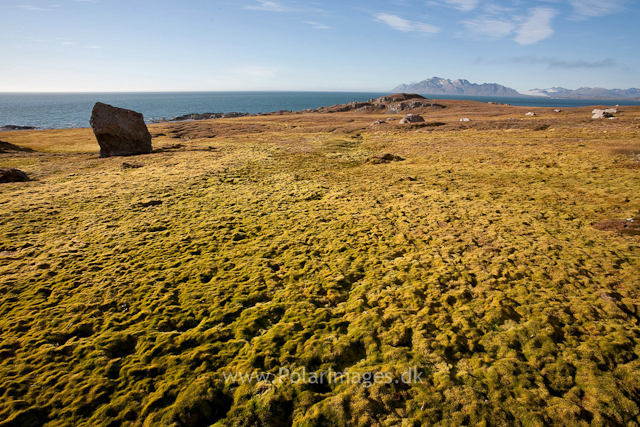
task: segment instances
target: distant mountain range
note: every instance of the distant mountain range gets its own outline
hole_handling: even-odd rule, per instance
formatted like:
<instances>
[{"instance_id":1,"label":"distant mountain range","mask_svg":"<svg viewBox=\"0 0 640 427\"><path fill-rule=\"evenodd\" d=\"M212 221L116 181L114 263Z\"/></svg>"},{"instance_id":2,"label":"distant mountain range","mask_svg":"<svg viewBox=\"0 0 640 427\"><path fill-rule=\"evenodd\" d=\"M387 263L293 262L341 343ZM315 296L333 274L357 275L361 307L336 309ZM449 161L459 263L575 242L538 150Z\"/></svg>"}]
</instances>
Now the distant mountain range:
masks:
<instances>
[{"instance_id":1,"label":"distant mountain range","mask_svg":"<svg viewBox=\"0 0 640 427\"><path fill-rule=\"evenodd\" d=\"M434 77L433 78L417 83L407 85L403 84L393 89L392 92L396 93L401 92L410 92L420 94L445 95L460 95L483 96L521 96L518 92L513 89L497 84L474 84L464 79L453 80Z\"/></svg>"},{"instance_id":2,"label":"distant mountain range","mask_svg":"<svg viewBox=\"0 0 640 427\"><path fill-rule=\"evenodd\" d=\"M555 98L589 98L593 99L600 98L609 99L640 98L640 89L635 88L625 89L612 89L583 87L575 90L566 89L561 87L556 87L548 89L532 89L522 95L541 96Z\"/></svg>"},{"instance_id":3,"label":"distant mountain range","mask_svg":"<svg viewBox=\"0 0 640 427\"><path fill-rule=\"evenodd\" d=\"M558 87L547 89L533 89L524 93L520 93L513 89L494 83L475 84L463 79L453 80L436 77L418 83L398 85L391 92L408 92L426 95L458 95L481 96L502 96L506 97L529 96L537 96L553 98L624 99L640 99L640 89L634 88L627 89L581 88L573 90Z\"/></svg>"}]
</instances>

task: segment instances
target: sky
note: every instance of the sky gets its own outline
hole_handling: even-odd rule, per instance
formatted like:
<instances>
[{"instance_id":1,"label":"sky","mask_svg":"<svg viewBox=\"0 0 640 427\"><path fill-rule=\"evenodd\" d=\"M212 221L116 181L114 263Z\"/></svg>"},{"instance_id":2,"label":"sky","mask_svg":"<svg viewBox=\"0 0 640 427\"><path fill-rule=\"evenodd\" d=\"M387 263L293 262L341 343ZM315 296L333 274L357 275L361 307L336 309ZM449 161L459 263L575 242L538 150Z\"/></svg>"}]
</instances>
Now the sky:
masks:
<instances>
[{"instance_id":1,"label":"sky","mask_svg":"<svg viewBox=\"0 0 640 427\"><path fill-rule=\"evenodd\" d=\"M237 91L248 90L385 92L402 83L413 83L433 77L468 80L474 83L499 83L522 92L535 88L566 87L640 88L640 2L633 0L604 1L600 0L338 0L318 1L286 0L180 0L0 0L0 59L0 92Z\"/></svg>"}]
</instances>

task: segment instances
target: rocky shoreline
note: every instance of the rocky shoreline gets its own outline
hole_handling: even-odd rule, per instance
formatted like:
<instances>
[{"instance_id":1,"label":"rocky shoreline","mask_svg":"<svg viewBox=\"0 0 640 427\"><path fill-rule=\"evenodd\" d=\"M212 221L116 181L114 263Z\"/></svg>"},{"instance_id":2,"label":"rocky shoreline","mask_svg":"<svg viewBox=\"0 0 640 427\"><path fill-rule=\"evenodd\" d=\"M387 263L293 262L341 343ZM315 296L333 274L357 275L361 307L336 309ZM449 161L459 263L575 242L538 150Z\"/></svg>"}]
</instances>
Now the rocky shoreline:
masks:
<instances>
[{"instance_id":1,"label":"rocky shoreline","mask_svg":"<svg viewBox=\"0 0 640 427\"><path fill-rule=\"evenodd\" d=\"M441 109L446 107L440 104L435 103L431 100L417 94L403 94L405 93L386 96L362 102L354 102L321 107L316 109L305 109L301 111L281 110L265 113L251 113L241 112L219 113L192 113L184 115L150 120L149 123L158 123L188 121L195 121L215 119L245 117L268 116L290 114L315 113L333 113L353 111L364 112L384 111L390 114L396 114L406 111L418 108Z\"/></svg>"},{"instance_id":2,"label":"rocky shoreline","mask_svg":"<svg viewBox=\"0 0 640 427\"><path fill-rule=\"evenodd\" d=\"M38 127L32 126L25 126L9 125L5 125L0 127L0 132L4 131L8 131L29 130L34 130L38 129Z\"/></svg>"},{"instance_id":3,"label":"rocky shoreline","mask_svg":"<svg viewBox=\"0 0 640 427\"><path fill-rule=\"evenodd\" d=\"M192 113L179 116L154 119L149 120L149 123L162 123L169 122L190 121L194 121L229 118L234 118L252 116L258 116L279 115L293 113L291 110L279 110L274 112L264 113L252 113L240 112L218 113Z\"/></svg>"}]
</instances>

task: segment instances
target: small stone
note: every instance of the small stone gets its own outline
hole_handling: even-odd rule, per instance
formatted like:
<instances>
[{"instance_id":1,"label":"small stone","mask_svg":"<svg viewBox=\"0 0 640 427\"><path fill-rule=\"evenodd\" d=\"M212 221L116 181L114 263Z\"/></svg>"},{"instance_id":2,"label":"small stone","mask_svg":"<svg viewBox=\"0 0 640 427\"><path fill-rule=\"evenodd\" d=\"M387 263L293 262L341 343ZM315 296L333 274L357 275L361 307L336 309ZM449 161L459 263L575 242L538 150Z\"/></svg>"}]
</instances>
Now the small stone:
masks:
<instances>
[{"instance_id":1,"label":"small stone","mask_svg":"<svg viewBox=\"0 0 640 427\"><path fill-rule=\"evenodd\" d=\"M30 181L30 179L26 173L18 169L14 168L6 168L2 167L0 170L0 183L25 182Z\"/></svg>"}]
</instances>

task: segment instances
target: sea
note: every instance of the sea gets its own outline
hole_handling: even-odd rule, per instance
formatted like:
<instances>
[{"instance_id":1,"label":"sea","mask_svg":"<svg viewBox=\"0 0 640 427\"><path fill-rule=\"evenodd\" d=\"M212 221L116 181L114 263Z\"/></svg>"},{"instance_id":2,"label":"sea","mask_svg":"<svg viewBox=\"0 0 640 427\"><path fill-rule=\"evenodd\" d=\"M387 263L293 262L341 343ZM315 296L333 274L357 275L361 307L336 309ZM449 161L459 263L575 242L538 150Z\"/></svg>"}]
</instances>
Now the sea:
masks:
<instances>
[{"instance_id":1,"label":"sea","mask_svg":"<svg viewBox=\"0 0 640 427\"><path fill-rule=\"evenodd\" d=\"M195 113L224 113L235 112L256 114L283 110L300 111L356 101L362 102L390 94L378 92L161 92L157 93L0 93L0 125L31 126L41 129L53 129L89 127L89 121L93 104L100 102L140 112L148 123L168 118ZM565 108L595 105L640 105L640 100L555 99L540 97L495 97L432 95L424 95L431 99L462 99L486 102L492 101L519 106Z\"/></svg>"}]
</instances>

